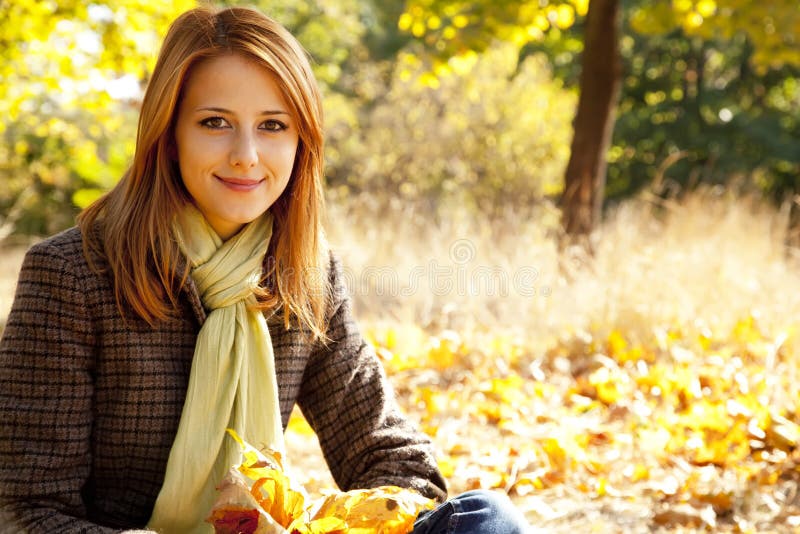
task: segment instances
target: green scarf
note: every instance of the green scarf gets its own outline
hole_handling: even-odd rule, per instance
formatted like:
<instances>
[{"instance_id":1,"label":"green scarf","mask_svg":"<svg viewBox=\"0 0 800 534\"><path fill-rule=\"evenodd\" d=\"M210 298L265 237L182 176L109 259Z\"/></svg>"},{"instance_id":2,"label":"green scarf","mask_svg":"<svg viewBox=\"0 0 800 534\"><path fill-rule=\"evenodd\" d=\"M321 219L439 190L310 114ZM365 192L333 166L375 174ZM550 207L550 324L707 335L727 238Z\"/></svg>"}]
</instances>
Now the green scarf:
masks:
<instances>
[{"instance_id":1,"label":"green scarf","mask_svg":"<svg viewBox=\"0 0 800 534\"><path fill-rule=\"evenodd\" d=\"M272 214L267 212L224 243L196 208L190 206L179 214L174 229L175 238L192 267L191 274L208 315L198 334L186 397L177 433L169 455L164 482L147 528L166 534L211 533L214 529L205 521L216 497L216 486L231 466L239 462L241 450L232 439L226 438L226 428L232 428L250 443L283 451L283 438L273 351L269 333L263 313L248 306L256 302L253 290L261 279L263 262L272 232Z\"/></svg>"}]
</instances>

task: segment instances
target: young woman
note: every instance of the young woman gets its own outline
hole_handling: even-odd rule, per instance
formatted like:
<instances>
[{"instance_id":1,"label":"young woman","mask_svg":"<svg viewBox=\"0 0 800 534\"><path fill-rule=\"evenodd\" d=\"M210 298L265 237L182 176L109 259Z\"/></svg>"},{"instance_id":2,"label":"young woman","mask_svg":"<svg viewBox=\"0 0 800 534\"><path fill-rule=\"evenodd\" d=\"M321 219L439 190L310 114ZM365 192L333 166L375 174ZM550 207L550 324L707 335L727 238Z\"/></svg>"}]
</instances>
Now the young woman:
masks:
<instances>
[{"instance_id":1,"label":"young woman","mask_svg":"<svg viewBox=\"0 0 800 534\"><path fill-rule=\"evenodd\" d=\"M380 364L355 327L338 262L327 250L321 225L323 156L321 99L307 59L298 42L278 24L254 10L197 8L182 15L170 27L143 101L133 164L114 189L81 214L78 225L35 246L26 255L0 350L0 532L95 533L139 529L168 533L211 532L207 518L217 484L240 453L224 429L231 427L253 444L291 452L291 444L283 444L283 429L296 402L316 432L335 480L344 489L395 484L443 501L447 494L427 438L401 417ZM523 532L524 522L508 501L487 492L472 492L450 500L418 520L415 532Z\"/></svg>"}]
</instances>

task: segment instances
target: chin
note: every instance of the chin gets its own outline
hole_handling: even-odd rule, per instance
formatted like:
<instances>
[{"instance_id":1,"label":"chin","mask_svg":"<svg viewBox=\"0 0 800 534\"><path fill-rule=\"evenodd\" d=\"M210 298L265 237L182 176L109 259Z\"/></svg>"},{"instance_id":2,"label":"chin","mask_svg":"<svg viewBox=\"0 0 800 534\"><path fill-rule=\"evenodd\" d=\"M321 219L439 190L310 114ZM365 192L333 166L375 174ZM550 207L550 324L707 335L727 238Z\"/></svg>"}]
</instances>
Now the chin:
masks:
<instances>
[{"instance_id":1,"label":"chin","mask_svg":"<svg viewBox=\"0 0 800 534\"><path fill-rule=\"evenodd\" d=\"M230 220L232 220L239 224L245 225L250 223L254 221L263 215L267 210L263 210L255 213L244 215L240 217L235 217Z\"/></svg>"}]
</instances>

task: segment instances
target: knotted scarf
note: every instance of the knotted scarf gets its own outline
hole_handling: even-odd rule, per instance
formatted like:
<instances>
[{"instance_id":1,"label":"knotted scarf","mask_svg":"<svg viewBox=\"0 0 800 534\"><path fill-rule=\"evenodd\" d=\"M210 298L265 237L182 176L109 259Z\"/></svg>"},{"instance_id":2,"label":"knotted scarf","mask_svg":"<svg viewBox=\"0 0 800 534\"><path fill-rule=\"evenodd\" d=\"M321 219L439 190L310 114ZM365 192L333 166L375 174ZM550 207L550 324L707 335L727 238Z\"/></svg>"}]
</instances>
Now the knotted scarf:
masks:
<instances>
[{"instance_id":1,"label":"knotted scarf","mask_svg":"<svg viewBox=\"0 0 800 534\"><path fill-rule=\"evenodd\" d=\"M272 216L268 211L224 243L196 208L190 206L179 213L174 228L175 238L190 264L192 277L208 315L197 336L186 398L176 436L168 458L165 479L155 504L148 528L164 534L211 533L214 529L205 521L216 497L216 486L230 467L240 461L240 448L226 434L226 428L232 428L250 443L260 447L267 446L283 452L283 440L273 350L269 332L263 314L249 305L255 303L254 289L261 279L263 262L272 232Z\"/></svg>"}]
</instances>

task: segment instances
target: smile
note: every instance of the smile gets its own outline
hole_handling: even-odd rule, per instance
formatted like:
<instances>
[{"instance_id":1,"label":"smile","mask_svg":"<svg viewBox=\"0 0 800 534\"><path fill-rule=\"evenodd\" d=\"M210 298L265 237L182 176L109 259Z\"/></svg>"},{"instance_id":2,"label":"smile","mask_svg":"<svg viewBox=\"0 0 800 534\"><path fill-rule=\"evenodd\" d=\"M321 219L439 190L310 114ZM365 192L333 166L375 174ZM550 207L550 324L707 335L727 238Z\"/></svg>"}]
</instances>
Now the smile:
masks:
<instances>
[{"instance_id":1,"label":"smile","mask_svg":"<svg viewBox=\"0 0 800 534\"><path fill-rule=\"evenodd\" d=\"M259 186L264 180L262 179L241 178L231 177L223 177L216 175L213 176L226 187L234 191L245 192L253 190Z\"/></svg>"}]
</instances>

